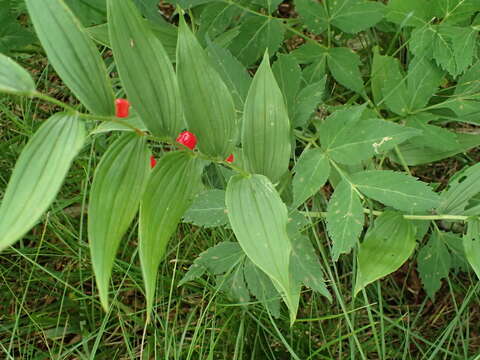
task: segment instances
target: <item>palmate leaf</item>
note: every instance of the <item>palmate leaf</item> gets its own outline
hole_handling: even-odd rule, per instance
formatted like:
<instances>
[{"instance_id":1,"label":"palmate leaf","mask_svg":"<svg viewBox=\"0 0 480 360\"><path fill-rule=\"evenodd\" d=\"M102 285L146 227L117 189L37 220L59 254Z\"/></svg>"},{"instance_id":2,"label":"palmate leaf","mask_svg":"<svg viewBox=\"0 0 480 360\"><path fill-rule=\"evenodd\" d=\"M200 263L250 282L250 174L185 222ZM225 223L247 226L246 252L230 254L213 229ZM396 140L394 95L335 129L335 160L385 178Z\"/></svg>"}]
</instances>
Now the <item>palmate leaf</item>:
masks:
<instances>
[{"instance_id":1,"label":"palmate leaf","mask_svg":"<svg viewBox=\"0 0 480 360\"><path fill-rule=\"evenodd\" d=\"M355 295L369 284L397 270L410 256L413 252L416 246L415 235L415 230L411 223L404 219L402 214L391 211L387 211L378 217L372 229L367 234L359 248L358 257L358 266L354 293Z\"/></svg>"},{"instance_id":2,"label":"palmate leaf","mask_svg":"<svg viewBox=\"0 0 480 360\"><path fill-rule=\"evenodd\" d=\"M323 95L324 97L325 87L327 77L325 75L321 80L313 82L309 84L300 90L296 96L295 101L293 120L293 127L305 127L312 116L315 112L318 106L322 101Z\"/></svg>"},{"instance_id":3,"label":"palmate leaf","mask_svg":"<svg viewBox=\"0 0 480 360\"><path fill-rule=\"evenodd\" d=\"M35 84L29 73L19 65L10 58L0 53L0 92L5 92L15 94L25 95L32 94L36 90Z\"/></svg>"},{"instance_id":4,"label":"palmate leaf","mask_svg":"<svg viewBox=\"0 0 480 360\"><path fill-rule=\"evenodd\" d=\"M247 169L253 173L266 175L272 182L277 182L288 169L291 147L291 132L289 120L283 97L270 67L268 53L265 53L264 59L256 73L250 88L245 105L242 133L243 152Z\"/></svg>"},{"instance_id":5,"label":"palmate leaf","mask_svg":"<svg viewBox=\"0 0 480 360\"><path fill-rule=\"evenodd\" d=\"M57 113L46 121L37 131L23 150L16 164L5 192L0 208L0 251L18 240L37 223L41 216L48 208L56 196L75 157L81 149L86 138L85 124L75 115L66 113Z\"/></svg>"},{"instance_id":6,"label":"palmate leaf","mask_svg":"<svg viewBox=\"0 0 480 360\"><path fill-rule=\"evenodd\" d=\"M328 159L323 151L317 148L318 149L309 149L303 152L294 168L295 174L293 178L293 188L294 202L292 207L297 207L311 196L318 192L328 179L330 172L330 164Z\"/></svg>"},{"instance_id":7,"label":"palmate leaf","mask_svg":"<svg viewBox=\"0 0 480 360\"><path fill-rule=\"evenodd\" d=\"M287 209L271 182L264 175L252 175L248 177L238 175L231 178L228 184L226 200L229 218L234 232L242 248L251 261L269 276L275 287L281 294L289 309L291 323L295 322L299 301L299 287L292 277L290 270L290 259L292 252L292 245L286 231L288 219Z\"/></svg>"},{"instance_id":8,"label":"palmate leaf","mask_svg":"<svg viewBox=\"0 0 480 360\"><path fill-rule=\"evenodd\" d=\"M385 11L385 6L380 2L375 1L353 0L339 0L326 3L331 5L329 10L331 23L342 31L349 33L357 33L367 29L375 25L383 18Z\"/></svg>"},{"instance_id":9,"label":"palmate leaf","mask_svg":"<svg viewBox=\"0 0 480 360\"><path fill-rule=\"evenodd\" d=\"M463 244L466 257L469 263L472 267L476 275L480 280L480 221L477 219L473 219L468 221L467 226L467 232L463 238Z\"/></svg>"},{"instance_id":10,"label":"palmate leaf","mask_svg":"<svg viewBox=\"0 0 480 360\"><path fill-rule=\"evenodd\" d=\"M204 165L204 161L194 157L188 151L176 151L163 156L155 167L150 177L140 205L139 237L139 252L146 293L147 307L147 321L149 320L153 307L158 267L164 256L168 242L185 212L190 205L195 195L201 187L201 176Z\"/></svg>"},{"instance_id":11,"label":"palmate leaf","mask_svg":"<svg viewBox=\"0 0 480 360\"><path fill-rule=\"evenodd\" d=\"M132 0L117 1L109 0L108 5L109 31L110 39L119 74L130 101L148 128L154 135L174 139L184 126L177 80L170 60L161 42L152 32L138 11Z\"/></svg>"},{"instance_id":12,"label":"palmate leaf","mask_svg":"<svg viewBox=\"0 0 480 360\"><path fill-rule=\"evenodd\" d=\"M105 310L108 310L108 289L113 264L118 247L123 236L137 213L141 197L145 188L150 172L149 158L150 154L144 137L127 133L122 136L109 147L96 169L90 195L88 218L88 231L92 263L99 291L101 302Z\"/></svg>"},{"instance_id":13,"label":"palmate leaf","mask_svg":"<svg viewBox=\"0 0 480 360\"><path fill-rule=\"evenodd\" d=\"M333 242L332 257L336 262L341 254L348 254L358 241L364 225L364 216L362 204L358 195L350 183L343 179L337 186L328 204L326 220L328 232Z\"/></svg>"},{"instance_id":14,"label":"palmate leaf","mask_svg":"<svg viewBox=\"0 0 480 360\"><path fill-rule=\"evenodd\" d=\"M427 184L422 182L411 176L398 172L386 170L371 170L357 173L352 176L351 180L355 187L365 195L384 204L392 207L398 210L410 212L419 211L428 211L436 208L439 204L439 196Z\"/></svg>"},{"instance_id":15,"label":"palmate leaf","mask_svg":"<svg viewBox=\"0 0 480 360\"><path fill-rule=\"evenodd\" d=\"M59 75L65 83L85 106L91 112L102 115L114 115L114 95L105 65L94 43L87 34L78 20L62 0L46 0L42 1L32 0L25 0L28 11L38 36L48 56L49 60Z\"/></svg>"},{"instance_id":16,"label":"palmate leaf","mask_svg":"<svg viewBox=\"0 0 480 360\"><path fill-rule=\"evenodd\" d=\"M364 86L359 67L361 63L360 57L354 52L350 48L338 47L329 50L327 60L328 68L337 82L349 89L360 93L364 93Z\"/></svg>"},{"instance_id":17,"label":"palmate leaf","mask_svg":"<svg viewBox=\"0 0 480 360\"><path fill-rule=\"evenodd\" d=\"M440 289L441 283L441 279L448 276L452 263L452 258L444 240L444 234L438 231L433 233L425 246L419 251L417 261L417 266L421 280L428 296L433 300L435 299L435 293Z\"/></svg>"},{"instance_id":18,"label":"palmate leaf","mask_svg":"<svg viewBox=\"0 0 480 360\"><path fill-rule=\"evenodd\" d=\"M232 153L238 132L234 101L230 92L219 74L213 66L209 57L185 22L181 16L177 49L177 73L186 121L190 130L197 136L199 149L206 154L223 160Z\"/></svg>"}]
</instances>

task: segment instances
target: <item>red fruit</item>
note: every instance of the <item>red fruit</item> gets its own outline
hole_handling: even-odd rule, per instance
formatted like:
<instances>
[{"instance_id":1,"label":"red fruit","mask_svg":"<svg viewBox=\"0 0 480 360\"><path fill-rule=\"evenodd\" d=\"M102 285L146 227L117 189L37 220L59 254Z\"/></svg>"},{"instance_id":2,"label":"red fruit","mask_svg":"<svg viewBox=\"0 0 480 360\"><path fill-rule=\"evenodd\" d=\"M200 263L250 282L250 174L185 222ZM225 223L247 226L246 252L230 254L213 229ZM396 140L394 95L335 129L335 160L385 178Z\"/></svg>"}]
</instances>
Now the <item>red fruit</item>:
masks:
<instances>
[{"instance_id":1,"label":"red fruit","mask_svg":"<svg viewBox=\"0 0 480 360\"><path fill-rule=\"evenodd\" d=\"M179 143L184 145L190 149L192 150L195 148L197 141L196 136L192 133L188 131L183 131L185 132L180 133L176 140Z\"/></svg>"},{"instance_id":2,"label":"red fruit","mask_svg":"<svg viewBox=\"0 0 480 360\"><path fill-rule=\"evenodd\" d=\"M116 99L115 103L116 107L116 116L119 118L125 118L129 116L129 110L130 104L128 100L124 99Z\"/></svg>"},{"instance_id":3,"label":"red fruit","mask_svg":"<svg viewBox=\"0 0 480 360\"><path fill-rule=\"evenodd\" d=\"M154 156L151 156L150 159L150 165L152 169L154 168L157 162Z\"/></svg>"},{"instance_id":4,"label":"red fruit","mask_svg":"<svg viewBox=\"0 0 480 360\"><path fill-rule=\"evenodd\" d=\"M232 153L225 161L229 163L233 163L234 159L234 155Z\"/></svg>"}]
</instances>

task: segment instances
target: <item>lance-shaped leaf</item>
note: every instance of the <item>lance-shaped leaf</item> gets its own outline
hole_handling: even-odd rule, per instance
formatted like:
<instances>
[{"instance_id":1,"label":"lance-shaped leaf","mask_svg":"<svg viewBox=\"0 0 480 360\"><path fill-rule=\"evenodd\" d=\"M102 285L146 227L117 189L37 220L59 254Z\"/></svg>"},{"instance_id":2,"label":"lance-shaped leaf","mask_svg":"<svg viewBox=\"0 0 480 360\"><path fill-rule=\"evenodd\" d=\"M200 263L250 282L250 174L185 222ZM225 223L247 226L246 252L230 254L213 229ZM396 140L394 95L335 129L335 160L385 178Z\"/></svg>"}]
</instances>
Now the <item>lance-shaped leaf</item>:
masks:
<instances>
[{"instance_id":1,"label":"lance-shaped leaf","mask_svg":"<svg viewBox=\"0 0 480 360\"><path fill-rule=\"evenodd\" d=\"M197 136L199 149L204 153L224 160L232 153L238 131L234 103L232 95L219 74L213 66L207 54L189 28L182 17L180 21L177 49L177 75L179 83L181 96L183 101L185 117L189 130Z\"/></svg>"},{"instance_id":2,"label":"lance-shaped leaf","mask_svg":"<svg viewBox=\"0 0 480 360\"><path fill-rule=\"evenodd\" d=\"M466 257L468 261L474 270L476 275L480 280L480 221L477 219L468 221L467 233L463 236L463 243Z\"/></svg>"},{"instance_id":3,"label":"lance-shaped leaf","mask_svg":"<svg viewBox=\"0 0 480 360\"><path fill-rule=\"evenodd\" d=\"M411 176L398 172L383 170L373 170L369 171L365 171L354 174L351 178L352 183L365 195L386 205L391 206L398 210L411 212L416 211L427 211L436 208L439 203L439 196L427 184L422 182Z\"/></svg>"},{"instance_id":4,"label":"lance-shaped leaf","mask_svg":"<svg viewBox=\"0 0 480 360\"><path fill-rule=\"evenodd\" d=\"M403 218L402 214L392 211L388 211L381 215L376 221L372 230L368 232L359 248L358 259L358 267L354 294L355 295L367 285L397 270L410 256L413 252L416 246L415 235L415 229L412 224Z\"/></svg>"},{"instance_id":5,"label":"lance-shaped leaf","mask_svg":"<svg viewBox=\"0 0 480 360\"><path fill-rule=\"evenodd\" d=\"M120 77L130 100L149 130L157 136L175 138L183 126L181 107L178 85L172 64L161 42L141 16L132 0L124 0L120 1L108 0L109 35Z\"/></svg>"},{"instance_id":6,"label":"lance-shaped leaf","mask_svg":"<svg viewBox=\"0 0 480 360\"><path fill-rule=\"evenodd\" d=\"M343 179L337 186L328 204L326 222L327 220L327 229L333 243L332 254L334 260L337 261L340 255L348 253L354 247L358 240L362 231L364 223L364 217L362 205L358 195L350 183Z\"/></svg>"},{"instance_id":7,"label":"lance-shaped leaf","mask_svg":"<svg viewBox=\"0 0 480 360\"><path fill-rule=\"evenodd\" d=\"M99 291L101 303L106 310L108 309L108 291L112 268L116 253L121 240L137 212L140 200L150 173L149 164L150 151L148 149L145 138L137 135L127 133L112 144L101 160L95 172L90 197L88 217L88 233L93 266Z\"/></svg>"},{"instance_id":8,"label":"lance-shaped leaf","mask_svg":"<svg viewBox=\"0 0 480 360\"><path fill-rule=\"evenodd\" d=\"M59 75L65 83L85 106L89 111L102 115L112 115L114 111L114 96L105 65L93 41L87 34L78 20L62 0L25 0L26 4L35 29L49 60Z\"/></svg>"},{"instance_id":9,"label":"lance-shaped leaf","mask_svg":"<svg viewBox=\"0 0 480 360\"><path fill-rule=\"evenodd\" d=\"M255 75L249 91L245 105L242 135L243 150L247 167L251 172L266 175L272 182L276 182L288 169L291 147L290 124L282 93L273 75L269 62L268 53L265 53L263 60Z\"/></svg>"},{"instance_id":10,"label":"lance-shaped leaf","mask_svg":"<svg viewBox=\"0 0 480 360\"><path fill-rule=\"evenodd\" d=\"M158 267L164 256L169 239L175 231L183 215L190 205L195 195L201 187L201 178L204 162L185 151L177 151L166 155L157 163L150 177L140 205L140 211L139 234L140 238L139 245L140 260L145 284L147 304L147 319L149 319L153 307Z\"/></svg>"},{"instance_id":11,"label":"lance-shaped leaf","mask_svg":"<svg viewBox=\"0 0 480 360\"><path fill-rule=\"evenodd\" d=\"M231 178L228 184L226 196L226 201L230 222L237 238L242 248L251 261L269 276L277 290L281 293L283 298L289 309L291 323L295 322L299 299L299 288L289 270L292 247L287 231L288 214L287 209L271 182L264 175L253 175L249 177L243 177L238 175Z\"/></svg>"},{"instance_id":12,"label":"lance-shaped leaf","mask_svg":"<svg viewBox=\"0 0 480 360\"><path fill-rule=\"evenodd\" d=\"M15 166L0 207L0 251L18 240L35 225L54 199L58 192L70 167L73 160L83 146L86 136L84 125L77 116L65 113L58 113L46 121L38 130L30 140L22 152Z\"/></svg>"},{"instance_id":13,"label":"lance-shaped leaf","mask_svg":"<svg viewBox=\"0 0 480 360\"><path fill-rule=\"evenodd\" d=\"M23 68L18 64L8 57L0 53L0 92L4 92L16 94L25 94L27 95L33 93L35 90L35 84L29 73Z\"/></svg>"}]
</instances>

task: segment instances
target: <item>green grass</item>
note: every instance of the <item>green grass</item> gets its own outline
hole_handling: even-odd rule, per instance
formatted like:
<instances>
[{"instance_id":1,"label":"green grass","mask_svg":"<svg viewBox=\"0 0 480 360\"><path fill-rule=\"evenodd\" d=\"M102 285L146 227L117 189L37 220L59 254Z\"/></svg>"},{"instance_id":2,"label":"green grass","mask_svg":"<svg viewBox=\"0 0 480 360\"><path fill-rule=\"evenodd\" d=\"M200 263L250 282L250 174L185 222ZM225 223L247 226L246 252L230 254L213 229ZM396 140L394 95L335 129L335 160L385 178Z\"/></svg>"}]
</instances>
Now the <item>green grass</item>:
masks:
<instances>
[{"instance_id":1,"label":"green grass","mask_svg":"<svg viewBox=\"0 0 480 360\"><path fill-rule=\"evenodd\" d=\"M334 299L332 303L312 291L304 289L297 321L293 327L289 326L288 312L283 307L281 317L275 320L254 298L247 304L235 304L221 291L215 277L205 277L178 288L178 283L200 252L222 241L234 239L230 230L206 230L182 224L170 243L168 255L161 266L153 321L146 326L142 279L136 247L137 242L136 225L132 228L121 245L113 271L111 291L112 306L108 314L101 309L91 266L86 231L88 192L96 164L115 135L102 135L90 140L76 161L57 199L38 225L19 243L0 254L0 352L5 359L249 359L475 359L480 350L479 311L480 284L473 274L460 273L451 275L433 302L424 294L412 259L396 273L370 286L354 299L352 277L355 272L354 254L342 257L338 263L332 263L323 221L313 218L308 232L324 265L327 283ZM4 191L16 159L28 139L44 119L57 110L36 100L2 97L0 103L0 195ZM38 86L46 92L69 101L69 93L47 69L37 75ZM324 199L319 195L312 210L324 210ZM43 67L42 59L33 63L29 64L34 70Z\"/></svg>"}]
</instances>

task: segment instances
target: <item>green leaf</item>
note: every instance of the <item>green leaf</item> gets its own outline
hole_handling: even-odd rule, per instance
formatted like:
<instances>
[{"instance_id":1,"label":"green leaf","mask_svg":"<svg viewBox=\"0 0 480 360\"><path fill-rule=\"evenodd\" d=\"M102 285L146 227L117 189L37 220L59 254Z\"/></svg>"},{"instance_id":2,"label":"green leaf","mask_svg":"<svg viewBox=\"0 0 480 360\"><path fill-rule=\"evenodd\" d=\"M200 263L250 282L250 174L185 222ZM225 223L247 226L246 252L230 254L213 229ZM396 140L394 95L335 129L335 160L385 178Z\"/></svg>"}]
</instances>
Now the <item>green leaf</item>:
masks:
<instances>
[{"instance_id":1,"label":"green leaf","mask_svg":"<svg viewBox=\"0 0 480 360\"><path fill-rule=\"evenodd\" d=\"M343 179L337 186L328 204L326 220L327 229L333 243L332 254L334 261L337 261L341 254L348 254L352 248L356 245L364 226L364 217L363 208L359 197L352 185Z\"/></svg>"},{"instance_id":2,"label":"green leaf","mask_svg":"<svg viewBox=\"0 0 480 360\"><path fill-rule=\"evenodd\" d=\"M323 269L319 261L314 248L311 243L310 239L306 236L298 236L292 240L292 251L290 268L291 268L293 278L300 283L302 283L313 290L318 292L332 301L331 295L327 289L324 280L323 273Z\"/></svg>"},{"instance_id":3,"label":"green leaf","mask_svg":"<svg viewBox=\"0 0 480 360\"><path fill-rule=\"evenodd\" d=\"M243 11L241 8L232 4L221 2L214 2L205 6L202 11L199 20L198 19L199 27L197 37L202 43L206 38L207 41L212 41L227 31L234 21L235 17L241 16Z\"/></svg>"},{"instance_id":4,"label":"green leaf","mask_svg":"<svg viewBox=\"0 0 480 360\"><path fill-rule=\"evenodd\" d=\"M395 209L408 212L415 212L428 211L435 208L439 205L439 197L427 184L422 182L411 176L398 172L386 170L371 170L357 173L352 176L351 180L355 187L367 196Z\"/></svg>"},{"instance_id":5,"label":"green leaf","mask_svg":"<svg viewBox=\"0 0 480 360\"><path fill-rule=\"evenodd\" d=\"M320 2L313 0L295 0L295 10L299 14L303 24L311 31L317 34L320 34L327 30L329 22L329 16L327 6L325 2Z\"/></svg>"},{"instance_id":6,"label":"green leaf","mask_svg":"<svg viewBox=\"0 0 480 360\"><path fill-rule=\"evenodd\" d=\"M249 88L251 84L251 78L246 68L226 49L213 42L210 42L208 48L206 49L217 70L225 83L230 90L234 100L236 109L238 112L242 112Z\"/></svg>"},{"instance_id":7,"label":"green leaf","mask_svg":"<svg viewBox=\"0 0 480 360\"><path fill-rule=\"evenodd\" d=\"M268 49L269 53L274 54L280 47L283 41L285 30L279 19L267 16L256 16L256 15L246 19L241 25L239 34L229 48L233 55L242 62L245 66L249 66L256 62L264 53Z\"/></svg>"},{"instance_id":8,"label":"green leaf","mask_svg":"<svg viewBox=\"0 0 480 360\"><path fill-rule=\"evenodd\" d=\"M247 258L244 265L244 277L248 287L253 296L263 303L263 304L275 318L280 318L280 302L281 296L268 276L251 261Z\"/></svg>"},{"instance_id":9,"label":"green leaf","mask_svg":"<svg viewBox=\"0 0 480 360\"><path fill-rule=\"evenodd\" d=\"M150 173L149 160L150 153L146 143L146 139L135 134L125 134L112 144L102 158L95 172L91 190L88 215L88 234L93 267L100 296L101 302L105 310L108 310L108 290L113 265L116 253L121 240L131 224L138 210L139 204Z\"/></svg>"},{"instance_id":10,"label":"green leaf","mask_svg":"<svg viewBox=\"0 0 480 360\"><path fill-rule=\"evenodd\" d=\"M290 258L292 251L292 246L286 230L288 219L287 209L271 182L263 175L253 175L249 177L243 177L238 175L231 178L228 184L226 196L228 215L234 232L242 248L251 261L269 276L275 287L281 294L289 309L291 323L295 322L299 299L299 288L292 279L290 271Z\"/></svg>"},{"instance_id":11,"label":"green leaf","mask_svg":"<svg viewBox=\"0 0 480 360\"><path fill-rule=\"evenodd\" d=\"M4 92L23 95L21 94L28 95L34 93L36 89L35 84L29 73L23 68L18 64L8 57L0 53L0 92Z\"/></svg>"},{"instance_id":12,"label":"green leaf","mask_svg":"<svg viewBox=\"0 0 480 360\"><path fill-rule=\"evenodd\" d=\"M338 0L330 3L330 17L332 25L347 33L357 33L372 27L376 24L383 18L385 7L381 2L357 0Z\"/></svg>"},{"instance_id":13,"label":"green leaf","mask_svg":"<svg viewBox=\"0 0 480 360\"><path fill-rule=\"evenodd\" d=\"M277 60L273 65L272 70L283 95L290 119L293 118L294 114L296 97L300 87L301 77L301 70L296 58L291 55L287 55L279 54Z\"/></svg>"},{"instance_id":14,"label":"green leaf","mask_svg":"<svg viewBox=\"0 0 480 360\"><path fill-rule=\"evenodd\" d=\"M55 198L75 157L81 149L86 138L84 123L75 115L64 113L57 113L46 121L37 131L23 150L15 166L5 192L0 208L0 251L11 245L24 236L37 222Z\"/></svg>"},{"instance_id":15,"label":"green leaf","mask_svg":"<svg viewBox=\"0 0 480 360\"><path fill-rule=\"evenodd\" d=\"M441 232L436 231L431 235L429 240L425 246L419 251L417 261L417 266L421 280L428 296L433 300L435 299L435 294L441 287L441 278L447 278L451 267L451 256L445 243Z\"/></svg>"},{"instance_id":16,"label":"green leaf","mask_svg":"<svg viewBox=\"0 0 480 360\"><path fill-rule=\"evenodd\" d=\"M106 67L95 45L78 20L62 0L47 0L43 1L31 0L25 0L28 11L38 36L48 56L49 60L59 75L65 83L85 106L91 112L102 115L114 115L114 96Z\"/></svg>"},{"instance_id":17,"label":"green leaf","mask_svg":"<svg viewBox=\"0 0 480 360\"><path fill-rule=\"evenodd\" d=\"M472 15L479 10L479 6L477 0L463 0L459 2L453 2L449 0L438 0L431 3L433 6L433 11L436 17L442 19L442 23L453 24L470 25Z\"/></svg>"},{"instance_id":18,"label":"green leaf","mask_svg":"<svg viewBox=\"0 0 480 360\"><path fill-rule=\"evenodd\" d=\"M409 105L409 110L412 111L424 108L428 103L430 99L435 93L443 80L444 74L432 61L422 58L415 57L409 64L408 75L407 79L408 85L408 93L410 98Z\"/></svg>"},{"instance_id":19,"label":"green leaf","mask_svg":"<svg viewBox=\"0 0 480 360\"><path fill-rule=\"evenodd\" d=\"M480 280L480 221L477 219L467 221L467 231L463 238L463 243L466 257L469 263L474 270L476 275Z\"/></svg>"},{"instance_id":20,"label":"green leaf","mask_svg":"<svg viewBox=\"0 0 480 360\"><path fill-rule=\"evenodd\" d=\"M432 1L424 0L389 0L387 7L387 11L386 18L390 21L398 25L419 27L428 23L432 18L434 16L432 12Z\"/></svg>"},{"instance_id":21,"label":"green leaf","mask_svg":"<svg viewBox=\"0 0 480 360\"><path fill-rule=\"evenodd\" d=\"M410 138L420 135L421 131L384 120L376 119L370 119L357 122L338 134L334 141L327 150L328 154L336 161L345 164L353 165L389 150Z\"/></svg>"},{"instance_id":22,"label":"green leaf","mask_svg":"<svg viewBox=\"0 0 480 360\"><path fill-rule=\"evenodd\" d=\"M329 116L324 121L319 128L320 141L323 149L326 151L337 142L337 138L350 131L353 126L360 121L362 114L366 108L365 104L360 106L356 106L348 107L335 111Z\"/></svg>"},{"instance_id":23,"label":"green leaf","mask_svg":"<svg viewBox=\"0 0 480 360\"><path fill-rule=\"evenodd\" d=\"M378 45L373 48L373 57L371 75L371 87L374 101L376 105L380 105L384 100L383 90L386 82L392 75L396 75L398 78L399 68L398 63L395 58L390 56L386 56L380 55L379 49Z\"/></svg>"},{"instance_id":24,"label":"green leaf","mask_svg":"<svg viewBox=\"0 0 480 360\"><path fill-rule=\"evenodd\" d=\"M300 157L294 168L295 174L293 178L293 190L294 200L293 207L297 207L310 197L319 191L322 186L326 183L330 174L330 166L329 161L324 152L320 148L305 150Z\"/></svg>"},{"instance_id":25,"label":"green leaf","mask_svg":"<svg viewBox=\"0 0 480 360\"><path fill-rule=\"evenodd\" d=\"M183 127L182 111L177 81L171 62L161 42L152 32L141 16L133 2L129 0L120 1L108 0L109 33L113 51L120 77L124 86L129 99L149 130L156 136L175 138Z\"/></svg>"},{"instance_id":26,"label":"green leaf","mask_svg":"<svg viewBox=\"0 0 480 360\"><path fill-rule=\"evenodd\" d=\"M225 190L212 189L214 190L208 190L196 196L191 206L184 215L184 221L190 223L207 228L226 225L228 222L228 218L226 213L225 198Z\"/></svg>"},{"instance_id":27,"label":"green leaf","mask_svg":"<svg viewBox=\"0 0 480 360\"><path fill-rule=\"evenodd\" d=\"M480 96L480 61L478 61L468 69L459 79L456 87L455 88L454 94L459 97L465 99L478 99Z\"/></svg>"},{"instance_id":28,"label":"green leaf","mask_svg":"<svg viewBox=\"0 0 480 360\"><path fill-rule=\"evenodd\" d=\"M175 231L179 222L201 186L201 175L204 166L203 162L186 151L176 151L163 156L155 167L150 177L140 205L139 238L139 251L143 277L145 284L147 304L147 319L149 319L153 307L158 267L164 256L169 239Z\"/></svg>"},{"instance_id":29,"label":"green leaf","mask_svg":"<svg viewBox=\"0 0 480 360\"><path fill-rule=\"evenodd\" d=\"M211 274L216 275L222 274L227 272L235 266L245 255L238 243L225 241L218 244L202 252L194 261L185 275L178 284L178 287L203 275L204 272L208 270Z\"/></svg>"},{"instance_id":30,"label":"green leaf","mask_svg":"<svg viewBox=\"0 0 480 360\"><path fill-rule=\"evenodd\" d=\"M457 173L453 180L451 180L447 189L443 191L440 197L441 201L438 212L442 214L451 214L462 215L468 204L469 200L479 193L480 193L480 163L479 163Z\"/></svg>"},{"instance_id":31,"label":"green leaf","mask_svg":"<svg viewBox=\"0 0 480 360\"><path fill-rule=\"evenodd\" d=\"M298 93L296 97L294 106L293 125L295 127L305 127L312 115L316 111L318 106L322 101L323 96L325 91L326 77L325 75L320 81L314 82L306 86Z\"/></svg>"},{"instance_id":32,"label":"green leaf","mask_svg":"<svg viewBox=\"0 0 480 360\"><path fill-rule=\"evenodd\" d=\"M132 114L131 117L122 119L122 123L113 122L109 121L100 123L94 130L89 133L92 134L99 134L112 131L121 131L134 132L135 130L121 123L128 124L136 129L143 131L147 131L147 129L141 118L137 115L135 111L131 111Z\"/></svg>"},{"instance_id":33,"label":"green leaf","mask_svg":"<svg viewBox=\"0 0 480 360\"><path fill-rule=\"evenodd\" d=\"M243 153L245 157L247 169L251 172L266 175L272 182L277 182L288 169L291 147L290 123L282 94L271 70L267 52L262 62L256 73L250 88L245 105L242 134Z\"/></svg>"},{"instance_id":34,"label":"green leaf","mask_svg":"<svg viewBox=\"0 0 480 360\"><path fill-rule=\"evenodd\" d=\"M233 270L217 278L217 282L220 290L224 291L228 294L230 298L239 303L244 304L250 301L250 296L244 277L244 262L243 264L244 257L243 259L235 266Z\"/></svg>"},{"instance_id":35,"label":"green leaf","mask_svg":"<svg viewBox=\"0 0 480 360\"><path fill-rule=\"evenodd\" d=\"M329 49L327 60L328 68L337 82L349 89L360 93L364 93L364 86L359 67L361 63L360 58L357 54L348 48L340 47Z\"/></svg>"},{"instance_id":36,"label":"green leaf","mask_svg":"<svg viewBox=\"0 0 480 360\"><path fill-rule=\"evenodd\" d=\"M395 271L410 257L414 250L416 245L415 236L415 230L411 223L404 219L402 214L391 211L387 211L377 218L373 227L366 235L364 240L359 248L358 259L358 265L354 296L369 284Z\"/></svg>"},{"instance_id":37,"label":"green leaf","mask_svg":"<svg viewBox=\"0 0 480 360\"><path fill-rule=\"evenodd\" d=\"M229 90L218 73L213 66L207 54L195 37L182 17L180 23L177 50L177 72L186 120L190 131L197 136L199 149L206 154L223 160L232 153L238 131L235 110L234 102Z\"/></svg>"},{"instance_id":38,"label":"green leaf","mask_svg":"<svg viewBox=\"0 0 480 360\"><path fill-rule=\"evenodd\" d=\"M418 129L422 131L422 135L414 137L411 141L427 147L441 151L450 150L455 150L459 145L456 134L453 132L438 126L428 124L428 120L437 119L437 116L429 114L424 114L420 113L406 118L405 125L411 127Z\"/></svg>"}]
</instances>

